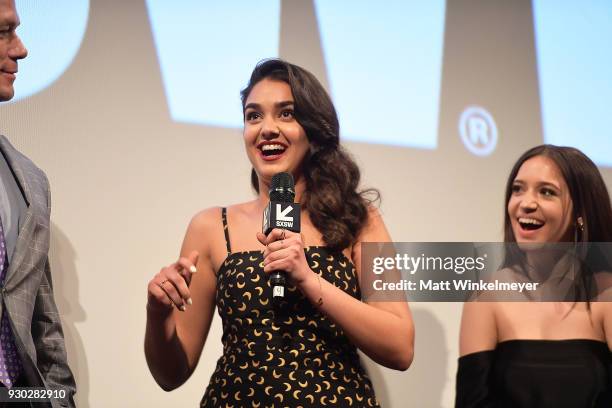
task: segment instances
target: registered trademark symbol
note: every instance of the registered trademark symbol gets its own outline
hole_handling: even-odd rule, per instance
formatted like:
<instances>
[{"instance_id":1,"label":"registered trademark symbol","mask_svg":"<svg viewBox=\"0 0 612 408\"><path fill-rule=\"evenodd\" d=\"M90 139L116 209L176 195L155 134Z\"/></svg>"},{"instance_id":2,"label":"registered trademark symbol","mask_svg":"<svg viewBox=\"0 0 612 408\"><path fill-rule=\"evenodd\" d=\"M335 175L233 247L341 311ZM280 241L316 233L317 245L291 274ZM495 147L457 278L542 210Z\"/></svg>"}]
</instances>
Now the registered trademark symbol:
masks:
<instances>
[{"instance_id":1,"label":"registered trademark symbol","mask_svg":"<svg viewBox=\"0 0 612 408\"><path fill-rule=\"evenodd\" d=\"M485 109L479 106L468 106L462 113L460 117L458 126L461 139L467 149L472 153L479 156L486 156L491 154L495 149L498 137L497 128L494 120L491 114Z\"/></svg>"}]
</instances>

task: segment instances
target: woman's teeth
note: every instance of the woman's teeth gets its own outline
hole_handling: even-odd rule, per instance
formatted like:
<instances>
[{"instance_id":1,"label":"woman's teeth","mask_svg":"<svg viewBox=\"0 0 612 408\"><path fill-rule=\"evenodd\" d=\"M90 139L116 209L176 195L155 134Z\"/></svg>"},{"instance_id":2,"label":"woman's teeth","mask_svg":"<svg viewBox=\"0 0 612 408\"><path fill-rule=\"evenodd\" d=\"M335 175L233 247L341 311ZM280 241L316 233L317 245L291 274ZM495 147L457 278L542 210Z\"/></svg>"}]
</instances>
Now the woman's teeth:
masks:
<instances>
[{"instance_id":1,"label":"woman's teeth","mask_svg":"<svg viewBox=\"0 0 612 408\"><path fill-rule=\"evenodd\" d=\"M543 226L544 224L543 222L532 218L526 218L522 217L517 220L523 229L532 230L533 230L537 229Z\"/></svg>"},{"instance_id":2,"label":"woman's teeth","mask_svg":"<svg viewBox=\"0 0 612 408\"><path fill-rule=\"evenodd\" d=\"M280 154L284 152L286 148L282 145L278 144L266 144L268 145L263 145L261 148L263 154L267 156L272 155Z\"/></svg>"}]
</instances>

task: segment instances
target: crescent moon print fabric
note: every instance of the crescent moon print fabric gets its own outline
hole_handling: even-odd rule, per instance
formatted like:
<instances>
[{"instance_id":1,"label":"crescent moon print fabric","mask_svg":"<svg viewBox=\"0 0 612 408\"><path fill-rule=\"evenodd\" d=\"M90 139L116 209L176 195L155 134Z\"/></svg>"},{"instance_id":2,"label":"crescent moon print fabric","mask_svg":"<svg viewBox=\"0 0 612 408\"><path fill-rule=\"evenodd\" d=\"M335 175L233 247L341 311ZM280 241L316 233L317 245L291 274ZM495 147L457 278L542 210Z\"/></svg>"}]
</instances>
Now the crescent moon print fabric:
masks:
<instances>
[{"instance_id":1,"label":"crescent moon print fabric","mask_svg":"<svg viewBox=\"0 0 612 408\"><path fill-rule=\"evenodd\" d=\"M263 255L261 251L231 252L228 238L228 255L217 275L216 303L223 327L223 351L201 403L201 407L313 407L332 406L355 407L379 407L371 382L361 365L356 348L344 334L342 330L323 314L319 313L296 287L287 286L285 300L274 304L267 276L263 271ZM326 247L308 247L305 252L312 270L353 297L360 299L360 292L354 266L341 252L330 252ZM227 233L226 213L223 208L223 222Z\"/></svg>"}]
</instances>

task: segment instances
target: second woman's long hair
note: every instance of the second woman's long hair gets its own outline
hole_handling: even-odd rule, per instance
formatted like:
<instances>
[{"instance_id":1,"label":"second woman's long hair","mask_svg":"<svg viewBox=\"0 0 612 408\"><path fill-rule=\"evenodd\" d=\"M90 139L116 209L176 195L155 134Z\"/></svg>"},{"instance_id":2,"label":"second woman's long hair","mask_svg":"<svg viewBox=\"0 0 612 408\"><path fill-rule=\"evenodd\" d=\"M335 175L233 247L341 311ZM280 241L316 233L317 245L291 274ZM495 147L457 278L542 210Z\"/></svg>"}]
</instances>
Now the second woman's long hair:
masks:
<instances>
[{"instance_id":1,"label":"second woman's long hair","mask_svg":"<svg viewBox=\"0 0 612 408\"><path fill-rule=\"evenodd\" d=\"M243 111L248 96L255 85L265 78L282 81L290 86L294 100L295 118L305 131L310 144L310 149L301 167L306 184L306 188L300 203L307 212L315 227L321 232L326 245L335 250L342 250L352 245L356 240L368 217L368 204L379 198L378 191L372 189L357 191L360 179L360 169L339 143L339 123L335 109L329 96L321 84L311 73L300 67L279 59L269 59L261 62L255 67L247 87L241 91ZM259 192L258 175L252 169L251 180L254 190ZM374 200L367 199L370 194L374 195Z\"/></svg>"}]
</instances>

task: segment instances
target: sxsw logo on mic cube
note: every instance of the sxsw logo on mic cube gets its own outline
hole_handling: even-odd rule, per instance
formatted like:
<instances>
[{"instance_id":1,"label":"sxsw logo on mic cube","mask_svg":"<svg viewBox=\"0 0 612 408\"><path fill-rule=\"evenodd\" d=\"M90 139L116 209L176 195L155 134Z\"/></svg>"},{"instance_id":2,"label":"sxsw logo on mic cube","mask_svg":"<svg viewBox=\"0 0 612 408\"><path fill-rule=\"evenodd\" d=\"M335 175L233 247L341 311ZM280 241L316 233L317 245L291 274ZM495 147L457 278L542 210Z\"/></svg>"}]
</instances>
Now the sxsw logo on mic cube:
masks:
<instances>
[{"instance_id":1,"label":"sxsw logo on mic cube","mask_svg":"<svg viewBox=\"0 0 612 408\"><path fill-rule=\"evenodd\" d=\"M296 232L300 232L300 205L296 203L284 202L277 202L271 201L266 208L264 212L263 223L263 231L266 235L270 233L273 228L280 228Z\"/></svg>"}]
</instances>

